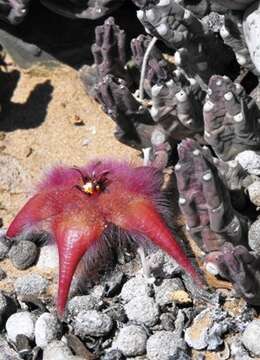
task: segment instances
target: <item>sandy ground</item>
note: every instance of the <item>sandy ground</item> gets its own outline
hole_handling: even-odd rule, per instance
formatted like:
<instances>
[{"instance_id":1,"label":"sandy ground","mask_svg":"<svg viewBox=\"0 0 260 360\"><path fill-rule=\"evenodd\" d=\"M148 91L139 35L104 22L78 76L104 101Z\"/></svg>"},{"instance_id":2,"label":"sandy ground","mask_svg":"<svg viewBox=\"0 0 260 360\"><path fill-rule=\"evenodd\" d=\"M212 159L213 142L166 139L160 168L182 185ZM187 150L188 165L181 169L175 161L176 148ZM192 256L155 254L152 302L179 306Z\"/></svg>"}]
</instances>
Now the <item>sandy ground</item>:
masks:
<instances>
[{"instance_id":1,"label":"sandy ground","mask_svg":"<svg viewBox=\"0 0 260 360\"><path fill-rule=\"evenodd\" d=\"M96 157L114 157L131 161L135 163L141 163L138 152L121 144L113 137L114 123L103 113L98 104L86 95L79 79L76 71L66 66L62 66L53 70L39 69L34 69L28 72L20 72L20 78L10 100L6 101L0 122L0 217L6 227L17 212L44 172L54 165L62 163L69 165L81 165ZM7 70L16 76L16 72L11 65ZM13 81L7 78L8 82Z\"/></svg>"}]
</instances>

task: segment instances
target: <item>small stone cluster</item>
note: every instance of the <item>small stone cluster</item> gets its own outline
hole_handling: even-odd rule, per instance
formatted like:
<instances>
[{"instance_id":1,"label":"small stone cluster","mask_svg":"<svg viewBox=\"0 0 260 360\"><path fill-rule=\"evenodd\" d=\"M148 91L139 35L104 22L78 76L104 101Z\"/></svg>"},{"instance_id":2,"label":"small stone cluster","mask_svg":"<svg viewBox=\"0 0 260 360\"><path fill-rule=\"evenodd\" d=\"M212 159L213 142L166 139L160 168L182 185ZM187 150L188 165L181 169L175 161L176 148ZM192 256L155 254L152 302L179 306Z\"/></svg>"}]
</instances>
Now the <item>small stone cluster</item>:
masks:
<instances>
[{"instance_id":1,"label":"small stone cluster","mask_svg":"<svg viewBox=\"0 0 260 360\"><path fill-rule=\"evenodd\" d=\"M254 320L257 312L243 301L217 290L205 299L199 295L188 292L188 281L175 261L167 256L160 250L155 249L145 258L151 272L150 278L144 277L139 257L133 255L124 260L119 257L115 268L109 272L105 272L99 281L90 281L85 296L76 291L69 301L64 319L61 322L56 313L54 299L50 290L52 285L45 275L36 274L41 270L55 266L58 261L53 252L55 248L51 245L39 246L39 242L24 238L19 240L21 252L16 251L17 244L13 242L10 248L10 243L2 233L1 240L1 258L9 257L16 268L28 269L31 264L36 264L33 273L18 277L14 284L13 293L0 292L0 325L2 332L0 339L0 359L51 360L55 359L72 360L89 360L100 359L104 360L145 359L153 360L186 359L203 359L209 351L226 359L250 359L251 355L260 356L257 338L260 332L260 320ZM33 258L36 246L40 260ZM49 252L53 254L52 258L47 257Z\"/></svg>"}]
</instances>

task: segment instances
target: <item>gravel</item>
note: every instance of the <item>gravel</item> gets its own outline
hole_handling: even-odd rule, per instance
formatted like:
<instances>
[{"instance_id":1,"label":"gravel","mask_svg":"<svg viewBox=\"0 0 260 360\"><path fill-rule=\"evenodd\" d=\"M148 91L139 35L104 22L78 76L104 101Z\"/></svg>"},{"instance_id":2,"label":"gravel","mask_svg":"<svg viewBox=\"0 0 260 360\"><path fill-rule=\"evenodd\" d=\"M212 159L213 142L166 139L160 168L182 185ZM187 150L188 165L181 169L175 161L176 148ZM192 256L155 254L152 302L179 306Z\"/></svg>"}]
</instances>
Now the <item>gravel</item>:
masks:
<instances>
[{"instance_id":1,"label":"gravel","mask_svg":"<svg viewBox=\"0 0 260 360\"><path fill-rule=\"evenodd\" d=\"M69 300L67 308L68 312L71 317L76 317L80 312L84 311L93 310L97 310L100 306L100 304L97 298L92 296L93 295L85 295L81 296L76 296Z\"/></svg>"},{"instance_id":2,"label":"gravel","mask_svg":"<svg viewBox=\"0 0 260 360\"><path fill-rule=\"evenodd\" d=\"M24 270L28 268L34 264L35 263L38 256L38 249L36 245L33 242L24 240L13 246L9 252L9 257L16 268L20 270Z\"/></svg>"},{"instance_id":3,"label":"gravel","mask_svg":"<svg viewBox=\"0 0 260 360\"><path fill-rule=\"evenodd\" d=\"M45 293L48 287L49 282L45 278L40 275L36 274L30 274L22 277L20 277L16 280L14 284L15 290L18 296L22 297L33 296L39 296Z\"/></svg>"},{"instance_id":4,"label":"gravel","mask_svg":"<svg viewBox=\"0 0 260 360\"><path fill-rule=\"evenodd\" d=\"M256 356L260 356L260 340L259 342L260 336L260 320L253 320L253 321L249 323L244 332L241 339L244 346L252 353Z\"/></svg>"},{"instance_id":5,"label":"gravel","mask_svg":"<svg viewBox=\"0 0 260 360\"><path fill-rule=\"evenodd\" d=\"M260 219L257 219L251 226L249 230L248 236L248 240L250 248L258 255L260 255L260 244L259 240L260 228Z\"/></svg>"},{"instance_id":6,"label":"gravel","mask_svg":"<svg viewBox=\"0 0 260 360\"><path fill-rule=\"evenodd\" d=\"M256 175L260 175L260 155L255 152L250 150L247 150L240 153L236 156L235 160L237 160L244 169L248 171L249 174Z\"/></svg>"},{"instance_id":7,"label":"gravel","mask_svg":"<svg viewBox=\"0 0 260 360\"><path fill-rule=\"evenodd\" d=\"M47 345L48 346L44 349L43 356L43 360L84 360L84 358L78 356L74 356L69 348L64 342L60 341L54 341Z\"/></svg>"},{"instance_id":8,"label":"gravel","mask_svg":"<svg viewBox=\"0 0 260 360\"><path fill-rule=\"evenodd\" d=\"M167 305L169 304L173 304L173 300L172 295L173 292L179 290L184 290L184 288L181 280L177 278L173 279L167 279L163 280L160 286L155 287L155 297L156 303L157 303L161 306Z\"/></svg>"},{"instance_id":9,"label":"gravel","mask_svg":"<svg viewBox=\"0 0 260 360\"><path fill-rule=\"evenodd\" d=\"M107 315L102 313L95 310L90 310L88 311L82 311L76 316L73 327L74 325L75 334L80 336L82 339L86 336L91 336L98 337L106 335L111 331L113 326L113 322L111 318Z\"/></svg>"},{"instance_id":10,"label":"gravel","mask_svg":"<svg viewBox=\"0 0 260 360\"><path fill-rule=\"evenodd\" d=\"M146 296L148 295L144 295L142 296L138 296L134 298L124 306L126 314L129 320L134 321L138 323L142 323L148 326L152 326L156 324L159 319L159 308L157 304L155 302L153 298Z\"/></svg>"},{"instance_id":11,"label":"gravel","mask_svg":"<svg viewBox=\"0 0 260 360\"><path fill-rule=\"evenodd\" d=\"M139 275L132 278L126 282L122 288L120 296L124 302L128 302L134 298L138 296L140 296L147 295L148 291L148 289L146 281L143 276Z\"/></svg>"},{"instance_id":12,"label":"gravel","mask_svg":"<svg viewBox=\"0 0 260 360\"><path fill-rule=\"evenodd\" d=\"M176 355L178 351L178 347L181 346L179 339L174 332L168 331L159 331L155 333L148 339L146 348L147 350L147 356L149 360L170 360L172 356Z\"/></svg>"},{"instance_id":13,"label":"gravel","mask_svg":"<svg viewBox=\"0 0 260 360\"><path fill-rule=\"evenodd\" d=\"M24 312L19 312L14 314L9 317L6 323L6 329L8 338L14 342L16 341L16 337L18 334L22 334L26 336L31 340L35 339L34 338L35 324L36 319L34 315L31 313L27 311L22 311Z\"/></svg>"},{"instance_id":14,"label":"gravel","mask_svg":"<svg viewBox=\"0 0 260 360\"><path fill-rule=\"evenodd\" d=\"M249 196L250 199L252 203L258 207L260 206L260 181L256 181L249 185L247 189Z\"/></svg>"},{"instance_id":15,"label":"gravel","mask_svg":"<svg viewBox=\"0 0 260 360\"><path fill-rule=\"evenodd\" d=\"M43 313L37 320L35 326L35 339L36 345L42 348L45 348L51 341L56 340L61 332L61 326L56 316L50 313Z\"/></svg>"},{"instance_id":16,"label":"gravel","mask_svg":"<svg viewBox=\"0 0 260 360\"><path fill-rule=\"evenodd\" d=\"M37 262L36 267L40 269L44 269L48 268L51 269L55 269L57 268L59 263L58 256L58 250L56 245L46 245L41 248L40 251L39 257Z\"/></svg>"},{"instance_id":17,"label":"gravel","mask_svg":"<svg viewBox=\"0 0 260 360\"><path fill-rule=\"evenodd\" d=\"M160 250L159 250L154 253L150 254L147 258L147 261L150 268L152 272L156 278L161 277L166 278L170 278L174 276L175 275L180 273L181 269L177 262L172 258Z\"/></svg>"},{"instance_id":18,"label":"gravel","mask_svg":"<svg viewBox=\"0 0 260 360\"><path fill-rule=\"evenodd\" d=\"M133 356L142 355L146 352L147 333L142 327L134 325L130 325L124 327L120 330L116 340L114 343L113 347L119 350L126 356Z\"/></svg>"}]
</instances>

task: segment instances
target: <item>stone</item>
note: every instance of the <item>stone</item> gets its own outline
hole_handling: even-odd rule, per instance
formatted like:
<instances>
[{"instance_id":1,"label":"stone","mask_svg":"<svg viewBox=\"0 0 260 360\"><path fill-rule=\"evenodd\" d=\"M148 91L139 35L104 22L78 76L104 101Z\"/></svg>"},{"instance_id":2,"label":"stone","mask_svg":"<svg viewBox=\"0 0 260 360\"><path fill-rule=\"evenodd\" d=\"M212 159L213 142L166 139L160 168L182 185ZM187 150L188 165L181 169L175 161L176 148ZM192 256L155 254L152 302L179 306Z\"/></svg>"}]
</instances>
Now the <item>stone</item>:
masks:
<instances>
[{"instance_id":1,"label":"stone","mask_svg":"<svg viewBox=\"0 0 260 360\"><path fill-rule=\"evenodd\" d=\"M37 296L41 295L45 293L47 289L49 284L47 280L40 275L36 274L31 274L20 277L16 280L14 284L15 290L18 296L24 297L31 296Z\"/></svg>"},{"instance_id":2,"label":"stone","mask_svg":"<svg viewBox=\"0 0 260 360\"><path fill-rule=\"evenodd\" d=\"M134 325L124 326L120 331L113 345L113 348L117 349L122 352L125 356L133 356L142 355L146 352L147 333L142 327Z\"/></svg>"},{"instance_id":3,"label":"stone","mask_svg":"<svg viewBox=\"0 0 260 360\"><path fill-rule=\"evenodd\" d=\"M177 354L178 350L178 348L180 345L181 339L178 338L174 332L168 331L160 331L156 332L148 339L147 344L146 351L147 349L147 358L150 360L168 360L170 359Z\"/></svg>"},{"instance_id":4,"label":"stone","mask_svg":"<svg viewBox=\"0 0 260 360\"><path fill-rule=\"evenodd\" d=\"M7 335L10 340L14 342L16 342L16 336L20 334L22 334L29 338L31 340L35 339L34 338L35 322L35 316L31 313L27 311L23 311L14 314L9 317L6 323L6 327Z\"/></svg>"},{"instance_id":5,"label":"stone","mask_svg":"<svg viewBox=\"0 0 260 360\"><path fill-rule=\"evenodd\" d=\"M251 150L247 150L240 153L236 156L235 160L239 162L239 163L249 174L254 175L260 175L260 155L258 154L254 151Z\"/></svg>"},{"instance_id":6,"label":"stone","mask_svg":"<svg viewBox=\"0 0 260 360\"><path fill-rule=\"evenodd\" d=\"M181 280L176 278L174 279L167 279L163 280L161 284L159 286L155 286L155 297L156 303L162 306L170 304L174 304L173 303L172 293L178 290L184 290L184 288Z\"/></svg>"},{"instance_id":7,"label":"stone","mask_svg":"<svg viewBox=\"0 0 260 360\"><path fill-rule=\"evenodd\" d=\"M58 250L56 245L45 245L47 246L43 246L40 250L40 254L37 262L36 267L40 269L44 269L48 268L51 269L55 269L57 268L59 263L58 254Z\"/></svg>"},{"instance_id":8,"label":"stone","mask_svg":"<svg viewBox=\"0 0 260 360\"><path fill-rule=\"evenodd\" d=\"M38 249L36 245L32 242L30 241L20 241L15 246L14 244L9 252L9 257L15 267L20 270L24 270L28 268L33 265L36 261L38 254Z\"/></svg>"},{"instance_id":9,"label":"stone","mask_svg":"<svg viewBox=\"0 0 260 360\"><path fill-rule=\"evenodd\" d=\"M146 281L145 280L143 276L139 275L132 278L125 283L122 288L120 295L122 299L124 302L128 302L137 296L147 295L148 290Z\"/></svg>"},{"instance_id":10,"label":"stone","mask_svg":"<svg viewBox=\"0 0 260 360\"><path fill-rule=\"evenodd\" d=\"M249 230L248 237L248 242L251 249L258 255L260 255L260 240L259 236L260 232L260 219L258 218L251 226Z\"/></svg>"},{"instance_id":11,"label":"stone","mask_svg":"<svg viewBox=\"0 0 260 360\"><path fill-rule=\"evenodd\" d=\"M209 330L212 326L214 321L210 310L206 309L198 314L193 321L192 325L186 329L184 338L187 344L192 348L199 350L205 349L208 345L208 334Z\"/></svg>"},{"instance_id":12,"label":"stone","mask_svg":"<svg viewBox=\"0 0 260 360\"><path fill-rule=\"evenodd\" d=\"M124 306L126 314L129 320L134 321L138 323L142 323L148 326L152 326L155 325L159 318L159 308L157 304L155 302L153 298L146 296L148 295L144 295L142 296L138 296L134 298L130 301Z\"/></svg>"},{"instance_id":13,"label":"stone","mask_svg":"<svg viewBox=\"0 0 260 360\"><path fill-rule=\"evenodd\" d=\"M81 311L76 317L73 325L74 329L76 335L79 335L82 339L86 336L91 336L98 337L107 335L111 331L113 327L113 322L111 318L107 315L102 313L95 310L90 310L88 311Z\"/></svg>"},{"instance_id":14,"label":"stone","mask_svg":"<svg viewBox=\"0 0 260 360\"><path fill-rule=\"evenodd\" d=\"M57 339L61 331L61 326L56 316L50 313L47 313L47 312L40 315L35 324L35 341L36 345L42 348L44 348L52 341Z\"/></svg>"},{"instance_id":15,"label":"stone","mask_svg":"<svg viewBox=\"0 0 260 360\"><path fill-rule=\"evenodd\" d=\"M76 296L69 300L67 307L69 315L72 317L76 317L82 311L95 310L99 309L100 305L99 302L96 298L91 295L85 295L81 296Z\"/></svg>"},{"instance_id":16,"label":"stone","mask_svg":"<svg viewBox=\"0 0 260 360\"><path fill-rule=\"evenodd\" d=\"M260 31L260 4L258 0L254 4L245 11L243 19L243 27L245 38L246 43L250 54L251 59L255 66L258 76L260 73L260 47L259 43Z\"/></svg>"},{"instance_id":17,"label":"stone","mask_svg":"<svg viewBox=\"0 0 260 360\"><path fill-rule=\"evenodd\" d=\"M247 190L249 195L250 200L255 206L259 207L260 205L260 181L256 181L254 182L248 186Z\"/></svg>"},{"instance_id":18,"label":"stone","mask_svg":"<svg viewBox=\"0 0 260 360\"><path fill-rule=\"evenodd\" d=\"M160 250L159 250L147 256L147 261L150 268L155 277L171 278L175 275L180 273L181 269L177 262L172 258Z\"/></svg>"},{"instance_id":19,"label":"stone","mask_svg":"<svg viewBox=\"0 0 260 360\"><path fill-rule=\"evenodd\" d=\"M247 349L249 351L255 355L256 356L260 356L260 344L259 340L260 336L260 319L256 319L254 320L248 324L243 334L241 339L243 344Z\"/></svg>"},{"instance_id":20,"label":"stone","mask_svg":"<svg viewBox=\"0 0 260 360\"><path fill-rule=\"evenodd\" d=\"M53 341L47 345L48 346L44 349L43 356L43 360L70 360L74 360L79 359L78 357L74 356L69 348L64 342L56 340L57 341Z\"/></svg>"}]
</instances>

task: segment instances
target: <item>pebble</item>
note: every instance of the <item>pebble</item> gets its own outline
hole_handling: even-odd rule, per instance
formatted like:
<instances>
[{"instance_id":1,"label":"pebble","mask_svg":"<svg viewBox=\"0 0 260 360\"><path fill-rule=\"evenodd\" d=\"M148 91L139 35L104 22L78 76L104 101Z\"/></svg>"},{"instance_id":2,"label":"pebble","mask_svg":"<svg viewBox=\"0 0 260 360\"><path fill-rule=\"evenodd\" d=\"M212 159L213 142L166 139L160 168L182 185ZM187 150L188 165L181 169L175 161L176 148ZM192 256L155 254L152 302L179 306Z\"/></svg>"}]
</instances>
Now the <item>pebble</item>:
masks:
<instances>
[{"instance_id":1,"label":"pebble","mask_svg":"<svg viewBox=\"0 0 260 360\"><path fill-rule=\"evenodd\" d=\"M84 358L78 356L74 356L69 348L64 342L56 340L48 344L43 353L43 360L84 360Z\"/></svg>"},{"instance_id":2,"label":"pebble","mask_svg":"<svg viewBox=\"0 0 260 360\"><path fill-rule=\"evenodd\" d=\"M254 63L258 76L260 73L260 48L259 44L260 30L260 21L259 6L259 2L256 1L251 7L248 7L244 14L243 21L243 27L246 44L248 48L252 62Z\"/></svg>"},{"instance_id":3,"label":"pebble","mask_svg":"<svg viewBox=\"0 0 260 360\"><path fill-rule=\"evenodd\" d=\"M93 336L98 337L106 335L110 332L113 326L113 322L111 318L107 315L102 313L95 310L90 310L88 311L81 311L75 319L74 324L74 328L75 334L80 336L82 339L86 336Z\"/></svg>"},{"instance_id":4,"label":"pebble","mask_svg":"<svg viewBox=\"0 0 260 360\"><path fill-rule=\"evenodd\" d=\"M128 302L134 298L138 296L143 296L147 295L148 291L147 283L146 282L143 276L139 275L132 278L126 282L122 288L120 295L122 299L124 302Z\"/></svg>"},{"instance_id":5,"label":"pebble","mask_svg":"<svg viewBox=\"0 0 260 360\"><path fill-rule=\"evenodd\" d=\"M172 258L160 250L159 250L154 253L151 254L147 257L148 265L150 268L155 277L171 278L175 275L179 274L181 271L181 269L177 262Z\"/></svg>"},{"instance_id":6,"label":"pebble","mask_svg":"<svg viewBox=\"0 0 260 360\"><path fill-rule=\"evenodd\" d=\"M61 331L61 326L56 316L50 313L46 313L41 314L40 316L37 320L35 326L35 341L36 345L42 348L46 347L50 342L56 339L59 335Z\"/></svg>"},{"instance_id":7,"label":"pebble","mask_svg":"<svg viewBox=\"0 0 260 360\"><path fill-rule=\"evenodd\" d=\"M201 312L197 315L193 321L192 325L188 328L186 329L184 338L185 338L186 343L192 348L199 350L205 349L208 345L208 334L209 330L212 326L214 321L210 310L206 309Z\"/></svg>"},{"instance_id":8,"label":"pebble","mask_svg":"<svg viewBox=\"0 0 260 360\"><path fill-rule=\"evenodd\" d=\"M161 327L162 325L163 330L169 331L173 331L175 328L175 315L172 313L163 313L160 317Z\"/></svg>"},{"instance_id":9,"label":"pebble","mask_svg":"<svg viewBox=\"0 0 260 360\"><path fill-rule=\"evenodd\" d=\"M22 311L24 312L19 312L14 314L9 317L6 323L6 327L7 335L10 340L14 342L16 341L16 336L19 334L25 335L27 337L31 340L35 339L34 338L35 322L35 316L31 313L27 311Z\"/></svg>"},{"instance_id":10,"label":"pebble","mask_svg":"<svg viewBox=\"0 0 260 360\"><path fill-rule=\"evenodd\" d=\"M37 296L41 295L46 292L46 291L48 287L48 280L47 280L40 275L36 274L30 274L22 277L20 277L16 280L14 284L15 290L18 296L22 297L33 296Z\"/></svg>"},{"instance_id":11,"label":"pebble","mask_svg":"<svg viewBox=\"0 0 260 360\"><path fill-rule=\"evenodd\" d=\"M133 356L142 355L146 352L147 333L142 327L134 325L130 325L124 327L120 330L117 338L113 345L113 347L119 350L126 356Z\"/></svg>"},{"instance_id":12,"label":"pebble","mask_svg":"<svg viewBox=\"0 0 260 360\"><path fill-rule=\"evenodd\" d=\"M51 269L55 269L57 268L59 263L58 254L58 250L56 245L45 245L47 246L43 246L40 250L40 254L36 265L37 268L44 269L48 268Z\"/></svg>"},{"instance_id":13,"label":"pebble","mask_svg":"<svg viewBox=\"0 0 260 360\"><path fill-rule=\"evenodd\" d=\"M162 306L170 304L174 304L173 303L172 293L178 290L184 290L184 288L181 280L176 278L177 279L167 279L163 280L160 286L155 286L155 297L156 303Z\"/></svg>"},{"instance_id":14,"label":"pebble","mask_svg":"<svg viewBox=\"0 0 260 360\"><path fill-rule=\"evenodd\" d=\"M260 356L260 340L259 342L260 336L260 320L256 319L249 323L246 328L243 334L241 339L243 344L247 349L248 350L256 356Z\"/></svg>"},{"instance_id":15,"label":"pebble","mask_svg":"<svg viewBox=\"0 0 260 360\"><path fill-rule=\"evenodd\" d=\"M97 298L92 296L93 295L84 295L82 296L76 296L69 300L67 307L69 315L72 317L76 317L81 311L95 310L99 309L100 305L100 304Z\"/></svg>"},{"instance_id":16,"label":"pebble","mask_svg":"<svg viewBox=\"0 0 260 360\"><path fill-rule=\"evenodd\" d=\"M153 298L146 296L148 295L144 295L142 296L138 296L134 298L124 306L126 314L129 320L134 321L138 323L142 323L148 326L152 326L156 324L156 323L159 319L159 308L157 304L155 302Z\"/></svg>"},{"instance_id":17,"label":"pebble","mask_svg":"<svg viewBox=\"0 0 260 360\"><path fill-rule=\"evenodd\" d=\"M235 160L239 162L239 163L249 174L254 175L260 175L260 155L255 152L251 150L247 150L240 153L236 156Z\"/></svg>"},{"instance_id":18,"label":"pebble","mask_svg":"<svg viewBox=\"0 0 260 360\"><path fill-rule=\"evenodd\" d=\"M0 236L0 260L3 260L7 255L9 251L12 244L11 241L6 238L4 237L6 236Z\"/></svg>"},{"instance_id":19,"label":"pebble","mask_svg":"<svg viewBox=\"0 0 260 360\"><path fill-rule=\"evenodd\" d=\"M21 360L21 358L14 349L11 348L8 343L4 337L5 336L0 335L0 360Z\"/></svg>"},{"instance_id":20,"label":"pebble","mask_svg":"<svg viewBox=\"0 0 260 360\"><path fill-rule=\"evenodd\" d=\"M178 351L178 347L182 344L180 344L181 339L177 338L174 332L168 331L159 331L155 333L148 339L147 344L146 351L147 349L147 356L149 360L168 360L175 356Z\"/></svg>"},{"instance_id":21,"label":"pebble","mask_svg":"<svg viewBox=\"0 0 260 360\"><path fill-rule=\"evenodd\" d=\"M258 218L251 226L249 230L248 236L248 240L250 248L258 255L260 255L260 243L259 239L260 227L260 218Z\"/></svg>"},{"instance_id":22,"label":"pebble","mask_svg":"<svg viewBox=\"0 0 260 360\"><path fill-rule=\"evenodd\" d=\"M102 360L125 360L125 358L123 354L118 350L112 350L108 352L102 357Z\"/></svg>"},{"instance_id":23,"label":"pebble","mask_svg":"<svg viewBox=\"0 0 260 360\"><path fill-rule=\"evenodd\" d=\"M14 244L9 252L9 257L15 267L20 270L24 270L28 268L34 264L35 263L38 256L38 249L36 245L33 242L24 240L19 242L15 245Z\"/></svg>"},{"instance_id":24,"label":"pebble","mask_svg":"<svg viewBox=\"0 0 260 360\"><path fill-rule=\"evenodd\" d=\"M249 185L247 189L249 196L251 202L258 207L260 206L260 181L256 181Z\"/></svg>"}]
</instances>

